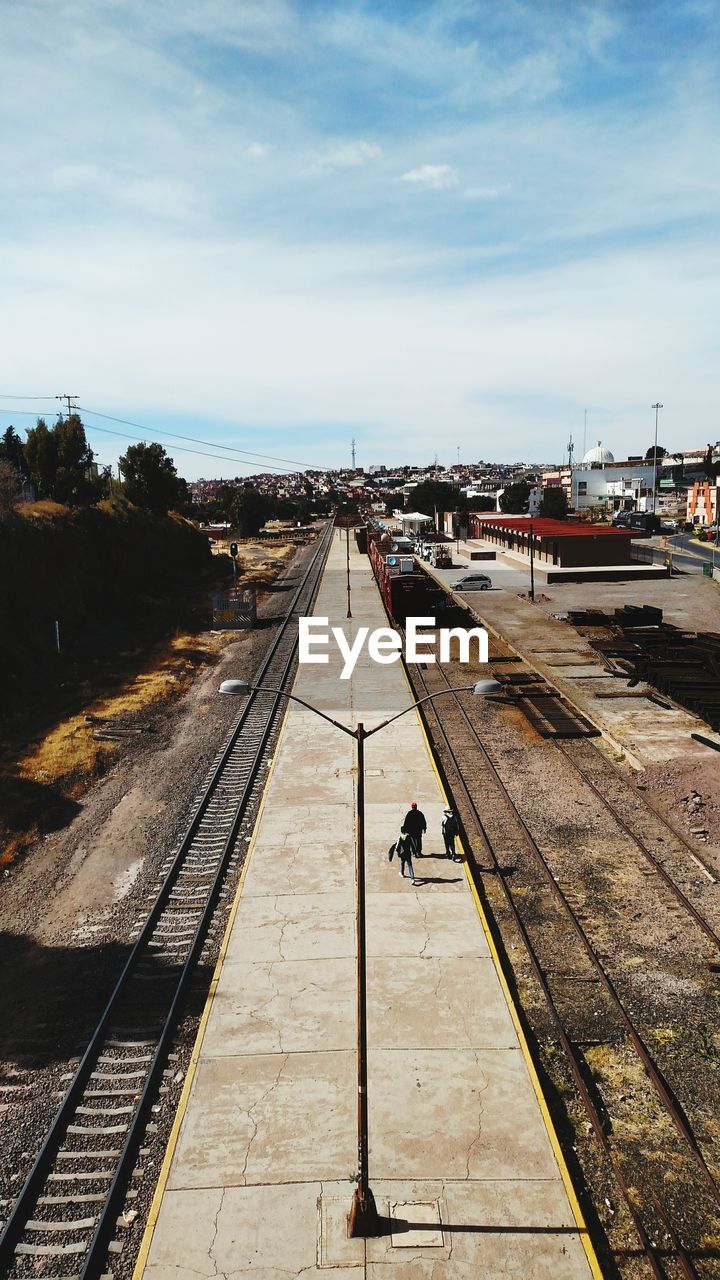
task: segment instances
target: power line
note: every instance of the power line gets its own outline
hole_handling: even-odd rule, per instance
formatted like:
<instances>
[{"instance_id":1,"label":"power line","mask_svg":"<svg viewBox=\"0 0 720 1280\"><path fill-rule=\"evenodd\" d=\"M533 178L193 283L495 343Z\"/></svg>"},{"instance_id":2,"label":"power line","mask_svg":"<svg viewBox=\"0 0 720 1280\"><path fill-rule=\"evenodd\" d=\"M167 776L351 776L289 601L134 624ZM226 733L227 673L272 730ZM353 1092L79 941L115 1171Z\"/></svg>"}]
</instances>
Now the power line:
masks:
<instances>
[{"instance_id":1,"label":"power line","mask_svg":"<svg viewBox=\"0 0 720 1280\"><path fill-rule=\"evenodd\" d=\"M45 400L43 401L53 400L57 398L56 396L30 396L20 395L0 394L0 399L4 400L7 399L31 401L38 401Z\"/></svg>"},{"instance_id":2,"label":"power line","mask_svg":"<svg viewBox=\"0 0 720 1280\"><path fill-rule=\"evenodd\" d=\"M175 439L183 439L193 443L208 444L214 448L238 454L243 454L249 457L276 462L283 462L306 469L323 469L315 464L259 453L233 446L226 446L216 442L169 431L163 431L162 435ZM90 409L85 406L78 406L79 411L124 425L129 425L144 431L148 429L142 424L132 421L123 419Z\"/></svg>"},{"instance_id":3,"label":"power line","mask_svg":"<svg viewBox=\"0 0 720 1280\"><path fill-rule=\"evenodd\" d=\"M176 451L185 452L226 462L233 462L238 466L248 469L277 471L283 474L292 474L287 466L278 466L273 463L285 462L295 466L301 470L328 470L317 464L301 463L296 461L234 448L218 443L167 431L162 431L157 442L167 441L167 438L188 440L194 443L210 444L211 448L226 450L225 456L205 450L197 450L174 444L170 446ZM86 430L143 442L155 434L141 424L102 413L83 406L73 406L73 410L120 424L134 426L146 433L141 436L110 430L85 421ZM13 407L1 411L9 414L36 417L34 412ZM249 460L255 459L262 463L262 469ZM0 395L0 399L9 399L13 397ZM60 398L55 396L47 398L56 399ZM46 397L35 397L39 400ZM236 456L242 453L244 457Z\"/></svg>"},{"instance_id":4,"label":"power line","mask_svg":"<svg viewBox=\"0 0 720 1280\"><path fill-rule=\"evenodd\" d=\"M175 452L180 451L214 459L227 463L233 463L237 466L250 469L255 465L246 459L230 457L173 444L171 446ZM133 435L101 427L91 423L84 423L86 431L98 432L112 436L144 443L150 435L141 436ZM25 411L14 408L0 411L0 412L37 418L37 414L30 411ZM295 474L286 468L278 467L265 463L265 470L277 471L283 474ZM323 468L314 467L310 469L318 470ZM155 442L162 443L162 439Z\"/></svg>"},{"instance_id":5,"label":"power line","mask_svg":"<svg viewBox=\"0 0 720 1280\"><path fill-rule=\"evenodd\" d=\"M217 459L226 463L231 462L240 467L251 468L254 464L245 459L234 458L190 448L180 445L171 445L174 451L186 452L199 456ZM86 431L92 431L145 443L148 437L132 435L90 424L84 423ZM286 474L294 474L286 468L276 467L265 463L266 469ZM157 443L163 443L159 439Z\"/></svg>"}]
</instances>

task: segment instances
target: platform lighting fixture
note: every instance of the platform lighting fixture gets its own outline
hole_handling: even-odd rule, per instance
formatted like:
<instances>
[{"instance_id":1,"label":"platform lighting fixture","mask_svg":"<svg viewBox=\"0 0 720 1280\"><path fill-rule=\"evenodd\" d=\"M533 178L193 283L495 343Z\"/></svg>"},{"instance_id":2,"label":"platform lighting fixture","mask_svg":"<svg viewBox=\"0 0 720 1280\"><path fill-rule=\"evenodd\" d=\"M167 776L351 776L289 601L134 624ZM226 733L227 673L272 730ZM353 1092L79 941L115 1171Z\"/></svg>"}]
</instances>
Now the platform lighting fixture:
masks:
<instances>
[{"instance_id":1,"label":"platform lighting fixture","mask_svg":"<svg viewBox=\"0 0 720 1280\"><path fill-rule=\"evenodd\" d=\"M382 1224L369 1183L368 1158L367 1032L366 957L365 854L365 803L364 742L369 738L409 712L428 702L450 693L469 692L478 697L492 698L502 691L501 683L494 679L480 680L470 685L444 689L425 696L369 730L359 721L354 729L331 717L299 696L281 689L254 685L242 679L226 679L219 687L219 693L243 696L252 693L279 695L310 711L356 741L357 787L356 828L356 880L357 1006L358 1170L348 1218L348 1233L350 1237L365 1238L381 1234Z\"/></svg>"}]
</instances>

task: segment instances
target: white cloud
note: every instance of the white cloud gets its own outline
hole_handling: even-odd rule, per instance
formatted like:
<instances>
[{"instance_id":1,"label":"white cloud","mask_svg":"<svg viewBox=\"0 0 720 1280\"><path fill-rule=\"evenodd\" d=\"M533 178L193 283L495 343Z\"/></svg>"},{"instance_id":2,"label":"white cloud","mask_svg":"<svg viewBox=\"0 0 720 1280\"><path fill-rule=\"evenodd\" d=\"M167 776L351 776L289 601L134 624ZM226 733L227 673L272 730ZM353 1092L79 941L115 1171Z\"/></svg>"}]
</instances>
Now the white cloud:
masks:
<instances>
[{"instance_id":1,"label":"white cloud","mask_svg":"<svg viewBox=\"0 0 720 1280\"><path fill-rule=\"evenodd\" d=\"M381 149L378 145L362 140L351 140L328 148L315 154L309 167L309 172L337 169L343 169L360 167L378 158L381 153Z\"/></svg>"},{"instance_id":2,"label":"white cloud","mask_svg":"<svg viewBox=\"0 0 720 1280\"><path fill-rule=\"evenodd\" d=\"M463 193L466 199L475 200L494 200L507 193L512 189L509 183L493 186L470 187L465 189Z\"/></svg>"},{"instance_id":3,"label":"white cloud","mask_svg":"<svg viewBox=\"0 0 720 1280\"><path fill-rule=\"evenodd\" d=\"M446 164L440 165L425 164L401 175L400 180L421 187L433 190L443 190L457 185L458 179L456 172L452 167Z\"/></svg>"},{"instance_id":4,"label":"white cloud","mask_svg":"<svg viewBox=\"0 0 720 1280\"><path fill-rule=\"evenodd\" d=\"M246 147L243 154L249 158L256 159L265 157L268 153L268 147L261 143L255 142Z\"/></svg>"}]
</instances>

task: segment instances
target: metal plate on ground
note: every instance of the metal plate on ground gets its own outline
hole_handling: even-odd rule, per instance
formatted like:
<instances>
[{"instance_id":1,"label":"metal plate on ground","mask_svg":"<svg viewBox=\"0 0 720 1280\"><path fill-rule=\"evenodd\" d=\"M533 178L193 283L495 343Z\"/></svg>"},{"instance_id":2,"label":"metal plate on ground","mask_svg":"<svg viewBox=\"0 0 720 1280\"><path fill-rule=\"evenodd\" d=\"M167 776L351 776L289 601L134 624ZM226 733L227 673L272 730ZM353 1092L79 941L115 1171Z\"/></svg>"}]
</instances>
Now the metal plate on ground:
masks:
<instances>
[{"instance_id":1,"label":"metal plate on ground","mask_svg":"<svg viewBox=\"0 0 720 1280\"><path fill-rule=\"evenodd\" d=\"M398 1202L390 1204L391 1242L393 1248L442 1248L444 1243L439 1205L437 1201L430 1202Z\"/></svg>"},{"instance_id":2,"label":"metal plate on ground","mask_svg":"<svg viewBox=\"0 0 720 1280\"><path fill-rule=\"evenodd\" d=\"M600 731L580 713L569 706L557 695L538 692L530 692L517 698L517 704L532 725L542 737L570 739L600 736Z\"/></svg>"}]
</instances>

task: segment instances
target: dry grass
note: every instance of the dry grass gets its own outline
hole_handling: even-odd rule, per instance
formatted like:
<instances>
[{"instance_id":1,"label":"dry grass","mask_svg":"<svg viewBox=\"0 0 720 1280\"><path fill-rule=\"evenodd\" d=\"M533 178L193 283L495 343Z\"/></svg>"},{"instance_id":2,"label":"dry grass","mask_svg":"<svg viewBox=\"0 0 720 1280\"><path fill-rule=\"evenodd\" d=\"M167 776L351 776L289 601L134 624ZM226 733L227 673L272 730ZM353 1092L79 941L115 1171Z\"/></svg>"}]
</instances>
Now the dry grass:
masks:
<instances>
[{"instance_id":1,"label":"dry grass","mask_svg":"<svg viewBox=\"0 0 720 1280\"><path fill-rule=\"evenodd\" d=\"M232 632L228 633L179 634L149 656L145 668L139 671L143 650L132 650L118 656L113 665L112 692L92 692L88 685L78 712L63 719L39 740L21 750L14 764L0 769L0 868L12 864L39 836L67 824L76 811L76 803L95 779L107 772L121 743L95 738L96 723L126 725L180 696L189 686L198 668L212 661L220 648L230 641L236 642L248 633ZM243 544L238 558L239 580L243 585L255 585L259 590L272 583L295 550L294 544L257 542ZM25 505L23 514L36 519L54 517L67 510L50 501Z\"/></svg>"},{"instance_id":2,"label":"dry grass","mask_svg":"<svg viewBox=\"0 0 720 1280\"><path fill-rule=\"evenodd\" d=\"M93 780L105 773L120 744L95 738L93 720L108 725L125 723L171 701L187 689L198 667L211 660L228 637L204 635L179 634L161 650L146 670L129 676L117 691L109 695L89 699L80 712L64 720L20 756L13 770L0 776L0 797L4 817L0 825L0 866L8 866L45 830L54 829L71 801L77 801Z\"/></svg>"}]
</instances>

